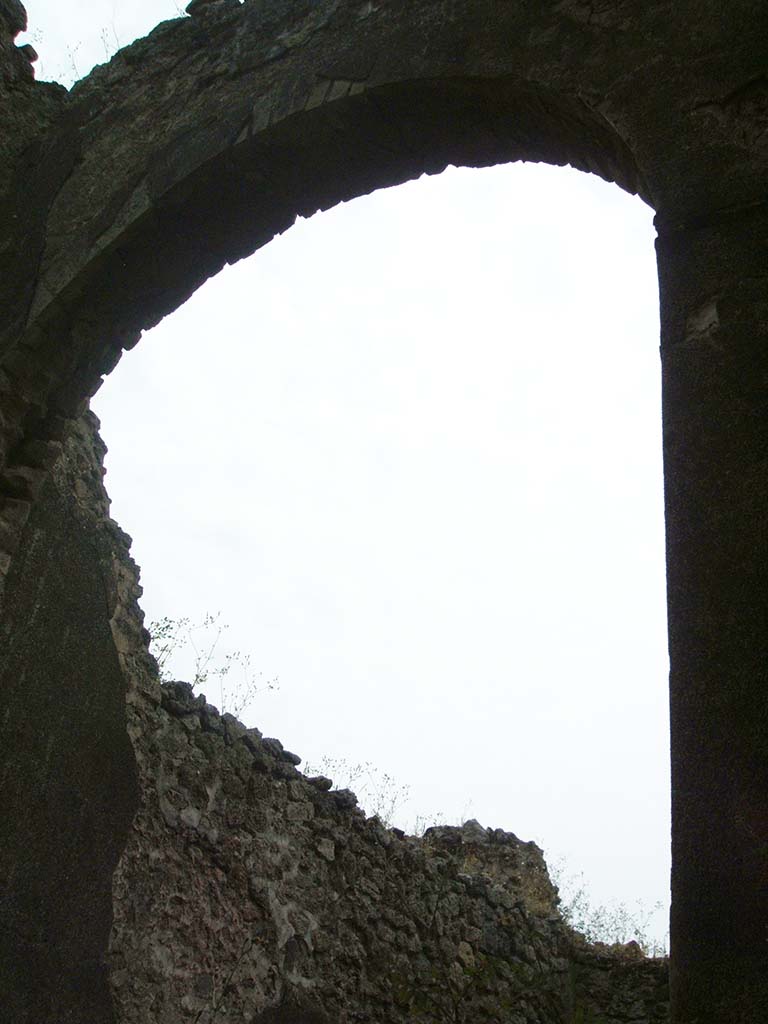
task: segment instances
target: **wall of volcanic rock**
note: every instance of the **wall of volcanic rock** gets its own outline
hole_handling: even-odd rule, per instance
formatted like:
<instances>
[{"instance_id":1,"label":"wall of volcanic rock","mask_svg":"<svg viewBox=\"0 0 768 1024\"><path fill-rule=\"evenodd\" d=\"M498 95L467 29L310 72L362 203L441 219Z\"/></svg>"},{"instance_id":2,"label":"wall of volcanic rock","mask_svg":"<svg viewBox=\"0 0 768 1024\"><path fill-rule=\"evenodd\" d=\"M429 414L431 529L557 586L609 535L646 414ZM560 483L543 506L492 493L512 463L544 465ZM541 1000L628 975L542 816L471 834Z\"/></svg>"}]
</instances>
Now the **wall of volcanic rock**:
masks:
<instances>
[{"instance_id":1,"label":"wall of volcanic rock","mask_svg":"<svg viewBox=\"0 0 768 1024\"><path fill-rule=\"evenodd\" d=\"M158 840L138 890L123 890L115 905L112 987L122 1014L133 998L203 1021L212 1010L182 1010L179 1000L213 998L221 1020L225 1007L215 986L233 984L245 953L227 954L223 945L211 993L187 992L181 951L202 941L192 929L162 956L143 994L128 995L130 944L153 915L125 902L145 898L159 914L175 877L167 861L228 907L223 921L242 911L223 896L233 884L218 863L220 845L237 831L200 842L184 766L209 743L210 773L236 788L228 762L245 743L201 724L169 762L158 736L174 744L185 722L163 706L135 607L137 585L126 540L80 496L66 464L50 473L63 447L85 443L82 426L71 428L88 399L141 332L175 309L206 279L308 214L451 164L474 167L524 158L587 169L641 195L657 212L672 750L672 1009L676 1024L763 1024L768 1019L768 702L763 651L767 643L766 382L768 380L768 7L762 0L194 0L189 17L162 24L68 92L31 77L34 53L15 44L27 17L20 0L0 0L0 680L3 690L3 815L0 817L0 1007L14 1021L110 1021L104 936L109 931L110 875L122 849L117 882L137 876L141 845L125 850L125 832L140 799L135 826ZM240 1017L297 994L339 1014L356 981L320 972L317 948L284 953L279 937L257 942L243 923L225 941L259 953L278 981L255 980ZM580 952L535 999L529 967L510 969L521 1008L513 1012L587 1014L585 992L617 991L613 968L581 967ZM294 853L321 827L333 797L287 798L284 832L276 809L273 830ZM392 960L377 975L368 967L347 1016L376 1020ZM205 815L267 807L266 796L217 792ZM387 847L416 857L412 876L424 878L437 854L401 839ZM466 941L464 974L487 977L480 940ZM644 1021L643 1001L596 1019ZM318 934L336 935L333 913L318 902ZM367 835L355 815L338 827L349 837ZM269 766L247 778L293 784ZM124 678L135 749L125 742ZM305 822L286 817L295 804L313 809ZM429 921L412 918L426 949ZM562 948L540 915L552 951ZM406 959L423 986L417 955ZM344 859L327 861L329 881Z\"/></svg>"},{"instance_id":2,"label":"wall of volcanic rock","mask_svg":"<svg viewBox=\"0 0 768 1024\"><path fill-rule=\"evenodd\" d=\"M645 959L632 947L614 950L586 946L563 925L541 852L535 845L470 822L459 828L435 828L418 840L365 817L351 792L334 790L329 779L303 777L296 755L206 703L186 683L159 683L137 600L141 594L127 536L109 519L95 416L78 421L26 525L9 584L2 621L3 745L9 756L0 851L4 886L0 1000L14 1024L238 1022L368 1022L386 1024L500 1021L510 1024L660 1024L667 1019L667 963Z\"/></svg>"},{"instance_id":3,"label":"wall of volcanic rock","mask_svg":"<svg viewBox=\"0 0 768 1024\"><path fill-rule=\"evenodd\" d=\"M139 802L135 757L127 732L124 676L110 624L118 607L114 558L126 541L105 514L108 505L101 485L100 446L90 421L80 421L66 441L64 454L49 476L23 528L18 554L9 573L0 618L0 732L2 809L0 813L0 1020L5 1024L46 1024L113 1020L105 954L112 920L112 878Z\"/></svg>"},{"instance_id":4,"label":"wall of volcanic rock","mask_svg":"<svg viewBox=\"0 0 768 1024\"><path fill-rule=\"evenodd\" d=\"M330 779L303 777L294 754L228 715L221 716L185 683L162 685L160 704L135 706L130 726L142 778L142 805L115 878L115 917L111 946L112 982L118 1019L126 1024L222 1020L308 1022L460 1022L648 1024L667 1021L666 963L647 960L632 947L611 951L580 944L562 923L540 849L509 834L470 822L459 828L433 828L420 840L386 828L360 811L352 792L332 790Z\"/></svg>"}]
</instances>

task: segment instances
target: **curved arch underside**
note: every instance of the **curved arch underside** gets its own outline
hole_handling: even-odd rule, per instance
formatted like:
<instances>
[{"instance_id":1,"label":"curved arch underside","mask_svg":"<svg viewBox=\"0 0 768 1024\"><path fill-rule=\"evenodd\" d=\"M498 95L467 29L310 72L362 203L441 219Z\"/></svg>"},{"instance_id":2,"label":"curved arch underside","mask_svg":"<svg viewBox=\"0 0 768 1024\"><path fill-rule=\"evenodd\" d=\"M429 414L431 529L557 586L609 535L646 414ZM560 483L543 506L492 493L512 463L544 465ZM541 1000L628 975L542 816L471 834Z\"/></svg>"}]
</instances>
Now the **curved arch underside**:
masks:
<instances>
[{"instance_id":1,"label":"curved arch underside","mask_svg":"<svg viewBox=\"0 0 768 1024\"><path fill-rule=\"evenodd\" d=\"M19 343L47 350L44 366L59 365L51 387L63 412L95 387L120 350L178 305L208 276L252 251L303 216L366 192L454 164L483 165L518 159L573 164L638 193L672 222L731 204L735 191L755 195L744 153L732 152L732 131L700 108L703 92L723 90L722 19L667 4L456 2L247 2L222 0L198 6L195 17L165 23L79 83L62 105L61 115L23 167L17 221L24 233L23 292L10 277L0 347L15 377L32 373L29 356L10 355ZM748 21L748 10L735 14L727 39L743 62L756 61L739 23ZM728 195L708 171L713 149L728 155ZM704 141L707 158L696 159Z\"/></svg>"},{"instance_id":2,"label":"curved arch underside","mask_svg":"<svg viewBox=\"0 0 768 1024\"><path fill-rule=\"evenodd\" d=\"M14 39L24 22L18 0L0 3L0 190L0 578L8 572L26 519L73 417L142 331L179 306L204 280L316 210L454 164L481 166L517 159L573 164L639 194L657 210L664 386L666 500L673 743L673 981L675 1022L763 1021L768 1015L764 923L768 915L768 710L763 684L768 553L765 498L766 265L768 152L766 54L768 9L762 0L732 0L727 6L695 0L289 0L197 0L190 18L165 23L79 83L70 93L34 81Z\"/></svg>"}]
</instances>

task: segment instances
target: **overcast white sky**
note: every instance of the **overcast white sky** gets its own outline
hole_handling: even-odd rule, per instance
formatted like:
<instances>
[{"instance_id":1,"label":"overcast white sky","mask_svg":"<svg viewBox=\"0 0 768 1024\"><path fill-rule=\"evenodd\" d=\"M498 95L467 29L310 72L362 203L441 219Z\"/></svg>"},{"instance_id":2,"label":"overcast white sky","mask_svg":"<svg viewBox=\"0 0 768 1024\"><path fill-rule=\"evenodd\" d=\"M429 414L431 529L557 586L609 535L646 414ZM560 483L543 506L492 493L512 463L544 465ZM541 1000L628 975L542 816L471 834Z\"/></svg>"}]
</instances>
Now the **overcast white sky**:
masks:
<instances>
[{"instance_id":1,"label":"overcast white sky","mask_svg":"<svg viewBox=\"0 0 768 1024\"><path fill-rule=\"evenodd\" d=\"M93 402L109 447L107 480L116 520L134 537L148 620L219 611L230 626L225 647L248 651L265 679L280 676L280 690L260 697L244 717L313 763L327 756L369 762L411 787L399 821L440 814L449 822L468 817L534 839L585 877L596 901L668 900L669 782L657 293L651 212L641 201L591 176L547 166L511 165L480 171L457 169L357 200L298 224L253 257L219 274L127 355ZM176 11L176 3L29 0L30 37L41 54L38 77L69 81L102 59L115 38L124 44Z\"/></svg>"}]
</instances>

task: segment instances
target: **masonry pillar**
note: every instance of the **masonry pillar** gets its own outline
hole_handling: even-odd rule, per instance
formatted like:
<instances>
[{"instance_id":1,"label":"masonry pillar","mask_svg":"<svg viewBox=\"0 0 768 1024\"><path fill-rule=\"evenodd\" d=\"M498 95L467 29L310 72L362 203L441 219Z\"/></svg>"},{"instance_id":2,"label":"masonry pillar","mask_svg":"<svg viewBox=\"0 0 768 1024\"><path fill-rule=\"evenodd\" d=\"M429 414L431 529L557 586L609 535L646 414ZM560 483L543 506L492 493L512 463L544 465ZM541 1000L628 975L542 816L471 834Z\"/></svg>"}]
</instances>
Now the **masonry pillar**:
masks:
<instances>
[{"instance_id":1,"label":"masonry pillar","mask_svg":"<svg viewBox=\"0 0 768 1024\"><path fill-rule=\"evenodd\" d=\"M674 1024L763 1024L768 1018L768 209L756 206L714 216L695 226L678 227L657 217L662 326L663 399L669 617L672 766L672 848L671 981Z\"/></svg>"},{"instance_id":2,"label":"masonry pillar","mask_svg":"<svg viewBox=\"0 0 768 1024\"><path fill-rule=\"evenodd\" d=\"M127 731L125 682L109 622L116 584L112 583L113 549L98 526L100 470L96 457L82 439L77 446L74 432L64 455L53 469L28 518L8 576L0 614L0 1018L1 1024L112 1024L114 1017L108 974L108 946L112 917L112 877L130 831L139 798L135 758ZM90 489L90 516L81 512L77 494Z\"/></svg>"}]
</instances>

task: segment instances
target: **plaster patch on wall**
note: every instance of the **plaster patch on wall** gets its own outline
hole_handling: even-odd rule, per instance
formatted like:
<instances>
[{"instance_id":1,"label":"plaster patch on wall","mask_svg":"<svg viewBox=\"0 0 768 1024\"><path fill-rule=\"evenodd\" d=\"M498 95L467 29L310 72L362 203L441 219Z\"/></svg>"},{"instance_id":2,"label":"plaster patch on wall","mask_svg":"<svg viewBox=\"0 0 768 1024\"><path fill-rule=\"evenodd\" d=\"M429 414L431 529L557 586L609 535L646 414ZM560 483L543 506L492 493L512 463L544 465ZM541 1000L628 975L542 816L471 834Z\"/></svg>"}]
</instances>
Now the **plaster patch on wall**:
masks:
<instances>
[{"instance_id":1,"label":"plaster patch on wall","mask_svg":"<svg viewBox=\"0 0 768 1024\"><path fill-rule=\"evenodd\" d=\"M698 309L689 316L686 322L685 341L711 341L718 330L720 324L716 298L712 298L706 302Z\"/></svg>"}]
</instances>

